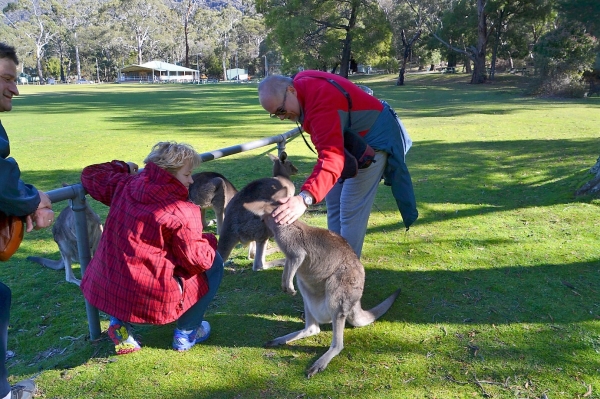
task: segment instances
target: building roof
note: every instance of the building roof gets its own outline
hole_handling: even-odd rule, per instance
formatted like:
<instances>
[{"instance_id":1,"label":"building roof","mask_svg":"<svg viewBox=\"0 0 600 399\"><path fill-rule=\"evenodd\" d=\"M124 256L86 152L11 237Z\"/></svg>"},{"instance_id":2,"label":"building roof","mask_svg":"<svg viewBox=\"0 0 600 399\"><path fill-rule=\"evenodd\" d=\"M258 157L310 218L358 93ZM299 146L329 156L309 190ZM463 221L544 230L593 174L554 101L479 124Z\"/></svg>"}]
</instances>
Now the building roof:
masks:
<instances>
[{"instance_id":1,"label":"building roof","mask_svg":"<svg viewBox=\"0 0 600 399\"><path fill-rule=\"evenodd\" d=\"M121 72L147 71L158 71L181 72L197 72L196 70L173 64L160 61L149 61L151 62L144 63L140 65L134 64L126 66L121 68Z\"/></svg>"}]
</instances>

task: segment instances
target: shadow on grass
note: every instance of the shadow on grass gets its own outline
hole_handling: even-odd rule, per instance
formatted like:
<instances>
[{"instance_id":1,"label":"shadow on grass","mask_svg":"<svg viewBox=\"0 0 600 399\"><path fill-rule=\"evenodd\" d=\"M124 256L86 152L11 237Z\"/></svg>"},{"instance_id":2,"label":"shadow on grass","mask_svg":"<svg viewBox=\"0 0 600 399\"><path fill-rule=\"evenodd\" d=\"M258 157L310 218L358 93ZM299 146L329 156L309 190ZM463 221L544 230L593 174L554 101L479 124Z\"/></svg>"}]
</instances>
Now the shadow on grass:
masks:
<instances>
[{"instance_id":1,"label":"shadow on grass","mask_svg":"<svg viewBox=\"0 0 600 399\"><path fill-rule=\"evenodd\" d=\"M581 159L595 159L597 155L596 139L581 140L526 140L471 142L462 143L420 142L412 148L407 162L412 176L417 202L429 204L444 203L477 205L478 209L461 212L463 216L513 209L575 202L574 192L586 177L589 169L582 169L580 165ZM236 159L224 158L202 164L198 170L214 170L226 175L239 189L254 179L271 175L271 164L266 157L267 152L277 152L274 145L249 154L237 154ZM23 171L23 179L47 190L60 187L63 182L71 184L78 182L80 171L76 170ZM315 162L314 156L299 156L289 153L290 158L305 176L309 174ZM395 204L391 201L377 206L386 212L396 209ZM253 168L240 168L240 162L251 164ZM302 180L295 177L296 184L300 185ZM107 161L113 159L107 154ZM382 190L390 190L382 185Z\"/></svg>"},{"instance_id":2,"label":"shadow on grass","mask_svg":"<svg viewBox=\"0 0 600 399\"><path fill-rule=\"evenodd\" d=\"M222 134L224 126L232 126L229 134L243 138L245 134L242 127L273 123L259 105L256 85L224 85L202 86L187 85L161 86L133 86L107 85L101 87L27 94L16 98L18 109L35 114L41 111L51 114L96 113L101 110L107 114L106 119L119 124L133 125L148 133L176 128L178 131L196 133L211 134L211 127L218 127L216 134ZM441 78L438 85L431 77L425 79L417 79L404 87L396 87L393 82L373 83L377 97L389 101L403 118L435 117L448 118L471 114L505 114L538 108L544 105L559 106L561 101L521 97L520 78L500 79L494 85L470 85L467 78ZM576 102L596 108L600 105L586 100L562 101L571 104Z\"/></svg>"},{"instance_id":3,"label":"shadow on grass","mask_svg":"<svg viewBox=\"0 0 600 399\"><path fill-rule=\"evenodd\" d=\"M358 329L347 327L345 334L345 348L323 374L342 373L340 383L361 373L364 367L380 367L370 363L362 364L360 359L367 357L368 362L389 362L389 357L420 356L425 353L438 354L428 363L447 370L449 360L474 367L485 357L486 364L510 364L510 375L529 375L532 366L552 369L574 366L596 371L600 366L597 359L574 360L572 353L589 350L589 337L580 330L594 328L576 324L600 320L600 258L590 262L576 262L568 264L545 264L529 267L506 267L460 271L411 271L367 268L363 308L370 309L399 287L403 289L401 295L387 313L371 326ZM31 342L19 352L33 352L41 370L65 370L92 362L113 362L113 346L104 333L101 340L94 343L80 341L71 348L61 337L87 334L82 297L76 287L64 282L64 274L23 261L30 254L26 248L0 274L13 291L16 306L26 308L10 321L19 328L10 331L11 342ZM301 295L292 297L280 291L282 268L252 273L249 260L227 270L221 288L206 315L213 328L211 339L202 345L224 354L217 358L229 359L233 367L241 367L245 360L236 360L235 355L244 348L262 348L264 343L276 337L303 328ZM228 377L227 387L216 389L193 386L186 387L178 396L187 398L256 397L296 397L306 392L289 382L303 379L307 368L326 351L331 341L331 325L323 325L321 334L280 348L269 348L261 352L262 361L282 369L277 373L258 372L243 376L235 374ZM144 348L165 351L163 356L174 356L170 348L173 328L172 324L164 326L136 326ZM70 350L62 357L43 359L50 333L56 338L52 351L68 346ZM29 341L36 331L44 334L44 341ZM10 364L11 370L30 370L24 365ZM512 334L496 332L497 328L513 328ZM205 349L195 349L183 356L195 356ZM414 337L414 326L425 328ZM28 314L43 314L40 322ZM475 355L467 348L477 346L479 354ZM39 281L44 281L44 289L39 289ZM557 348L548 354L549 345ZM306 390L316 389L307 384ZM24 276L34 276L23 281Z\"/></svg>"}]
</instances>

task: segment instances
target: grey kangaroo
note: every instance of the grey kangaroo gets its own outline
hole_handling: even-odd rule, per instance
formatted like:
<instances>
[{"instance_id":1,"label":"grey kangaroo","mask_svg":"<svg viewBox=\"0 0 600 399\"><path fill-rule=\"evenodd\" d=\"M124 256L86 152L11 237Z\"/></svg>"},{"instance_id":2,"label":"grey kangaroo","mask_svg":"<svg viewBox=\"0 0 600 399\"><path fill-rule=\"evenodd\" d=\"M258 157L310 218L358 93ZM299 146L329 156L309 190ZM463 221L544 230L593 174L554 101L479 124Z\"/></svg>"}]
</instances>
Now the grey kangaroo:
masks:
<instances>
[{"instance_id":1,"label":"grey kangaroo","mask_svg":"<svg viewBox=\"0 0 600 399\"><path fill-rule=\"evenodd\" d=\"M235 245L240 242L245 245L255 241L255 251L253 265L253 271L266 269L282 262L275 261L267 263L265 259L267 242L272 235L260 217L246 209L244 205L255 201L270 200L274 194L280 192L288 196L294 195L295 188L289 177L297 173L298 169L287 159L287 154L283 151L278 158L270 154L269 156L273 162L273 177L263 178L253 181L240 190L231 200L225 210L225 215L217 249L224 260L228 259ZM254 250L250 244L250 253Z\"/></svg>"},{"instance_id":2,"label":"grey kangaroo","mask_svg":"<svg viewBox=\"0 0 600 399\"><path fill-rule=\"evenodd\" d=\"M75 214L70 204L61 211L54 224L52 229L53 237L59 248L61 256L61 260L54 260L31 256L26 259L38 263L46 267L56 270L65 269L66 281L73 283L79 286L81 281L74 276L71 263L79 263L79 254L77 246L75 227ZM92 257L97 248L103 228L100 218L87 204L85 210L87 223L88 237Z\"/></svg>"},{"instance_id":3,"label":"grey kangaroo","mask_svg":"<svg viewBox=\"0 0 600 399\"><path fill-rule=\"evenodd\" d=\"M293 281L294 275L304 303L305 329L270 340L265 346L277 346L320 333L320 324L332 323L332 342L329 350L310 367L307 373L308 378L325 369L334 356L339 354L343 348L343 334L346 320L355 327L366 326L382 316L392 305L400 293L400 288L371 310L362 310L361 299L364 287L365 275L364 267L346 240L337 234L325 229L310 226L299 220L289 225L277 225L270 213L278 206L277 200L286 194L278 193L273 196L273 202L259 201L246 205L247 209L262 216L267 226L273 234L276 242L286 258L282 276L282 290L295 296Z\"/></svg>"},{"instance_id":4,"label":"grey kangaroo","mask_svg":"<svg viewBox=\"0 0 600 399\"><path fill-rule=\"evenodd\" d=\"M189 188L189 196L190 200L201 208L202 225L205 229L210 225L206 218L206 210L212 208L215 214L216 220L217 235L221 234L225 210L226 207L237 191L233 184L222 175L215 172L201 172L193 175L192 178L194 182Z\"/></svg>"}]
</instances>

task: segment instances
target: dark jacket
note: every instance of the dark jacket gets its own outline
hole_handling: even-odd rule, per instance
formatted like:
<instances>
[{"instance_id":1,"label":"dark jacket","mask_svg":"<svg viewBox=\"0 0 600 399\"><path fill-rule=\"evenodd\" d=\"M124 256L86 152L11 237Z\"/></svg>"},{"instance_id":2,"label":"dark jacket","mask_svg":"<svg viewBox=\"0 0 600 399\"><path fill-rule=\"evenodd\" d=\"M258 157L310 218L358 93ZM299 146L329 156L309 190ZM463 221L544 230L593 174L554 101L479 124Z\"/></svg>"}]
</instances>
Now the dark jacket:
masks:
<instances>
[{"instance_id":1,"label":"dark jacket","mask_svg":"<svg viewBox=\"0 0 600 399\"><path fill-rule=\"evenodd\" d=\"M20 178L20 170L18 165L14 158L9 158L10 152L10 144L7 134L0 121L0 210L9 215L24 216L30 215L36 211L40 202L40 197L37 189L33 186L29 184L25 184Z\"/></svg>"}]
</instances>

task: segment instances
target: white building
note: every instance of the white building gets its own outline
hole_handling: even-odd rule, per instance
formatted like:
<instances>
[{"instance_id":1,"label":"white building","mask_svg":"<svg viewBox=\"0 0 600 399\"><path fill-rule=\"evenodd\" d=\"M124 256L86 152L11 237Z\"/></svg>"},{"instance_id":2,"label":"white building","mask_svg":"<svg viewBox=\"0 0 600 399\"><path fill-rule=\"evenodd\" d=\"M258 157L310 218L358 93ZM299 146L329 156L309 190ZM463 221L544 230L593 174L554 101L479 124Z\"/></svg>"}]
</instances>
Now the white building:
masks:
<instances>
[{"instance_id":1,"label":"white building","mask_svg":"<svg viewBox=\"0 0 600 399\"><path fill-rule=\"evenodd\" d=\"M121 83L131 82L148 83L187 83L199 80L199 74L197 70L192 69L181 66L160 61L151 61L140 65L133 64L123 67L120 71L120 75L118 81Z\"/></svg>"}]
</instances>

